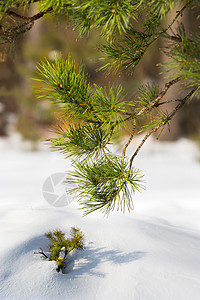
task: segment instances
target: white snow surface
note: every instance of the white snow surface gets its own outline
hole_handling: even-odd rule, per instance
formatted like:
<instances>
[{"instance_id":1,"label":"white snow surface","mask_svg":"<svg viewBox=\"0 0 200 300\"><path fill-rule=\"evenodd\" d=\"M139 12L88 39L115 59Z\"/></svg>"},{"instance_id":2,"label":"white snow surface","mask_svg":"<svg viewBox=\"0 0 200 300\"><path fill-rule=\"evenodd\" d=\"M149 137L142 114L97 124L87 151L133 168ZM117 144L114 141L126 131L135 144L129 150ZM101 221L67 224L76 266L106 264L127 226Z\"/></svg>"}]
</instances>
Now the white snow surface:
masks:
<instances>
[{"instance_id":1,"label":"white snow surface","mask_svg":"<svg viewBox=\"0 0 200 300\"><path fill-rule=\"evenodd\" d=\"M47 177L57 172L66 172L70 167L70 160L65 160L61 154L44 149L35 152L19 149L7 149L4 142L0 140L0 233L1 237L0 256L0 300L48 300L180 300L200 300L200 166L198 150L192 142L183 139L175 143L160 143L149 139L135 160L135 165L145 174L146 190L134 196L134 211L124 215L120 212L112 212L108 218L97 212L83 218L75 198L68 206L57 208L49 205L42 196L42 186ZM69 256L66 269L64 274L56 272L55 262L45 260L41 255L35 254L41 247L45 252L48 248L48 240L44 235L48 230L60 229L69 234L71 226L78 226L85 234L85 249ZM127 154L130 155L134 150L134 142Z\"/></svg>"}]
</instances>

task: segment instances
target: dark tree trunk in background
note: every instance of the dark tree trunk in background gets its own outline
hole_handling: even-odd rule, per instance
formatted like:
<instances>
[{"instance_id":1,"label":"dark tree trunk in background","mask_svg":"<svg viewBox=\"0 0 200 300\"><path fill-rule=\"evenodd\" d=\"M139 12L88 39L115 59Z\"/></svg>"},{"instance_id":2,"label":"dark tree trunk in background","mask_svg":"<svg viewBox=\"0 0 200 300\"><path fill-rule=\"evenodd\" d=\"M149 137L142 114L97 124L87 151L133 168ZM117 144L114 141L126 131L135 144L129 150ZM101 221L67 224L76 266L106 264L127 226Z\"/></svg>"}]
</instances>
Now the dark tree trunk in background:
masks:
<instances>
[{"instance_id":1,"label":"dark tree trunk in background","mask_svg":"<svg viewBox=\"0 0 200 300\"><path fill-rule=\"evenodd\" d=\"M181 111L170 121L170 127L166 126L158 140L166 140L170 141L176 140L181 137L191 137L197 135L200 131L200 101L196 101L198 100L194 98L190 101L189 105L185 105ZM184 12L184 15L181 21L182 21L185 27L187 35L189 36L190 32L195 32L195 28L197 28L197 22L196 15L193 10L189 9ZM167 99L169 100L175 98L177 94L177 98L182 98L178 91L179 87L177 83L176 85L171 88L167 94ZM166 110L171 111L175 105L173 104L166 104ZM176 9L175 8L173 14L170 18L174 17L176 13ZM163 53L163 62L166 58ZM186 93L181 96L185 96L187 93L187 91L184 92ZM176 30L176 27L173 28Z\"/></svg>"},{"instance_id":2,"label":"dark tree trunk in background","mask_svg":"<svg viewBox=\"0 0 200 300\"><path fill-rule=\"evenodd\" d=\"M8 57L6 61L0 62L0 136L6 136L8 133L8 126L12 121L11 119L15 117L17 114L18 110L18 106L17 101L12 91L20 85L20 81L19 76L17 73L14 63L10 58L9 58Z\"/></svg>"}]
</instances>

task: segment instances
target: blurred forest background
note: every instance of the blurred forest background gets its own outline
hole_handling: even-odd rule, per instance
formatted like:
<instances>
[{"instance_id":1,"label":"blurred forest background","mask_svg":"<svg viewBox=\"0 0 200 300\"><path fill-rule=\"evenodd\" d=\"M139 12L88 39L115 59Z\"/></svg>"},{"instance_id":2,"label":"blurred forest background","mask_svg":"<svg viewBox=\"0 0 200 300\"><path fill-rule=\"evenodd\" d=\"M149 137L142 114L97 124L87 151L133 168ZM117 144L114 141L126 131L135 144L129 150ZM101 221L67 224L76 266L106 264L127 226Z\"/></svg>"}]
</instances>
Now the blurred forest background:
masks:
<instances>
[{"instance_id":1,"label":"blurred forest background","mask_svg":"<svg viewBox=\"0 0 200 300\"><path fill-rule=\"evenodd\" d=\"M55 112L57 106L51 105L48 101L38 99L33 87L38 83L32 79L37 77L37 64L46 58L54 62L55 56L61 52L65 58L70 54L75 61L84 63L91 82L104 86L108 85L108 82L121 82L127 91L127 97L132 99L140 86L146 82L162 82L162 77L157 64L165 60L165 56L159 50L160 45L159 40L151 46L145 55L142 62L137 67L133 75L126 74L123 72L114 76L107 76L102 71L96 72L97 68L101 66L99 59L101 54L97 51L98 46L102 41L99 30L92 30L89 36L79 39L77 31L72 28L65 18L59 20L49 14L38 20L37 20L31 30L26 33L21 35L17 40L15 46L8 49L6 55L2 51L0 57L0 137L8 137L17 131L21 135L22 139L31 141L33 148L37 148L37 142L51 135L50 128L56 121ZM170 133L166 127L160 138L162 140L175 140L181 137L188 137L200 141L200 102L194 99L182 109L173 120L170 126ZM189 33L198 27L196 16L194 12L188 9L184 15L183 21ZM33 16L38 10L35 3L28 13ZM126 127L124 134L130 130ZM173 89L171 93L177 93Z\"/></svg>"}]
</instances>

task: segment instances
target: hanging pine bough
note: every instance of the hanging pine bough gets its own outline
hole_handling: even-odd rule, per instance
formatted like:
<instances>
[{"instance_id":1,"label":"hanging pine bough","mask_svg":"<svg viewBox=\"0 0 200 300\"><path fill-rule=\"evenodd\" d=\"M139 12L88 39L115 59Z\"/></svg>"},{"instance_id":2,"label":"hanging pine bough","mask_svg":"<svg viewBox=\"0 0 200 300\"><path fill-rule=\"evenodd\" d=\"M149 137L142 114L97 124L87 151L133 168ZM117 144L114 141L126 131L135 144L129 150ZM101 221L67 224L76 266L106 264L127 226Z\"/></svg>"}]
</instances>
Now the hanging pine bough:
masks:
<instances>
[{"instance_id":1,"label":"hanging pine bough","mask_svg":"<svg viewBox=\"0 0 200 300\"><path fill-rule=\"evenodd\" d=\"M69 173L70 177L66 178L68 183L77 184L78 187L71 190L71 192L76 192L80 201L80 203L85 212L85 215L99 209L100 210L107 214L116 207L124 212L126 208L130 211L133 207L133 195L135 191L139 191L143 186L141 185L142 177L139 171L131 167L127 161L118 156L109 154L105 154L94 160L86 160L79 162L74 162L73 165L75 170Z\"/></svg>"},{"instance_id":2,"label":"hanging pine bough","mask_svg":"<svg viewBox=\"0 0 200 300\"><path fill-rule=\"evenodd\" d=\"M133 209L133 194L137 191L141 191L144 187L141 173L132 166L135 157L148 137L153 133L165 127L175 114L194 93L197 89L191 91L182 99L175 99L177 106L169 113L159 109L166 102L161 102L171 86L182 80L180 76L166 83L163 90L156 85L151 86L148 84L141 88L134 102L130 103L125 100L124 91L120 85L109 86L109 92L96 85L90 85L87 81L87 77L82 66L76 66L70 57L66 62L60 55L51 65L48 61L42 63L39 68L40 73L40 77L39 81L44 81L50 87L45 87L40 96L49 98L61 104L60 108L66 118L74 116L75 120L74 124L61 119L59 125L53 130L59 137L48 139L54 149L61 151L67 157L71 157L74 171L69 172L66 180L68 184L77 185L77 187L69 190L69 193L75 193L78 198L85 215L94 211L99 210L107 214L115 208L124 212L127 208L128 212ZM109 153L108 145L111 141L113 135L121 130L129 121L133 121L133 129L129 139L123 148L121 156L114 155ZM137 132L147 131L149 131L139 145L130 159L126 156L126 150ZM140 119L145 116L149 116L151 112L151 117L148 123L139 128Z\"/></svg>"},{"instance_id":3,"label":"hanging pine bough","mask_svg":"<svg viewBox=\"0 0 200 300\"><path fill-rule=\"evenodd\" d=\"M60 108L62 116L53 130L57 136L47 140L53 148L63 153L66 158L71 158L74 170L68 173L67 178L68 183L77 184L77 188L72 188L70 192L76 193L85 215L98 209L107 214L115 208L124 211L133 209L133 192L143 189L143 182L141 172L134 167L134 160L147 139L153 134L157 132L159 137L165 127L170 125L170 121L183 106L194 96L199 98L200 76L199 60L200 56L200 37L198 29L195 34L187 33L181 20L187 8L200 9L200 2L195 0L183 1L138 0L134 1L126 0L119 1L111 0L107 1L93 0L37 0L23 1L12 0L0 3L0 38L3 45L14 42L18 35L30 29L36 20L51 12L56 16L65 15L72 24L74 28L78 28L80 36L88 34L92 28L99 28L101 33L104 37L105 45L100 45L101 60L103 64L100 69L110 72L121 72L126 69L132 74L152 44L159 39L163 46L161 50L169 58L162 66L165 78L164 83L160 85L147 83L140 88L135 98L127 101L125 91L120 84L109 85L104 88L95 84L90 84L84 66L75 64L71 57L65 59L60 55L53 64L46 60L38 66L39 80L41 84L39 97L48 98ZM129 137L122 148L121 156L110 153L109 145L113 142L116 135L120 136L123 129L128 124L133 126ZM28 7L37 2L39 9L38 13L30 18L23 13L16 13L16 7ZM130 157L127 156L126 151L136 134L142 132L146 133ZM179 97L170 99L168 91L179 82ZM166 111L165 107L166 103L174 103L174 108L170 111ZM177 10L173 18L169 14L176 4ZM167 19L168 24L163 28L162 21Z\"/></svg>"}]
</instances>

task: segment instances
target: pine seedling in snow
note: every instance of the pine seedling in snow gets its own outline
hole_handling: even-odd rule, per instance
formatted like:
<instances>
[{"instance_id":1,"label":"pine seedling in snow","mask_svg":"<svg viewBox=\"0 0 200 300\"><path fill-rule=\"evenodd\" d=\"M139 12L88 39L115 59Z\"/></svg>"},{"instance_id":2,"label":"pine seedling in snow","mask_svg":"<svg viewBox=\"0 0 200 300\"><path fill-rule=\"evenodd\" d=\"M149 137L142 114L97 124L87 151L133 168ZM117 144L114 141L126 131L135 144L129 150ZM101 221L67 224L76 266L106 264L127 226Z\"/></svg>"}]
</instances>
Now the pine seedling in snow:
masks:
<instances>
[{"instance_id":1,"label":"pine seedling in snow","mask_svg":"<svg viewBox=\"0 0 200 300\"><path fill-rule=\"evenodd\" d=\"M80 229L75 227L72 227L70 232L71 238L66 238L64 233L60 230L56 229L56 230L52 232L50 231L45 234L46 237L50 240L49 249L50 255L48 256L44 253L42 249L38 253L42 254L43 255L50 260L56 261L57 269L56 267L57 272L59 272L64 269L63 268L66 262L67 256L70 252L77 250L83 250L84 246L84 240L83 238L84 236Z\"/></svg>"}]
</instances>

